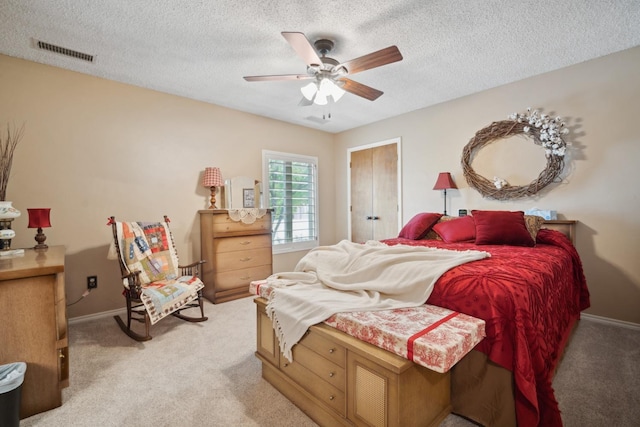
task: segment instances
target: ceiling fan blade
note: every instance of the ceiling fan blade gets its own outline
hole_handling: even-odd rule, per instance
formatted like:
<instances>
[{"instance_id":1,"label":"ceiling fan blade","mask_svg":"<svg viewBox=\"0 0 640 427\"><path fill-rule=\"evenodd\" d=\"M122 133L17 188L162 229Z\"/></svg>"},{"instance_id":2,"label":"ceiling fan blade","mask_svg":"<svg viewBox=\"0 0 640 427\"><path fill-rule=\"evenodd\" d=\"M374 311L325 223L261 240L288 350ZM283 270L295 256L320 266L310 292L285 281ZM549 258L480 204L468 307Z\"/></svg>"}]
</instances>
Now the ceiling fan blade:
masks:
<instances>
[{"instance_id":1,"label":"ceiling fan blade","mask_svg":"<svg viewBox=\"0 0 640 427\"><path fill-rule=\"evenodd\" d=\"M244 76L245 80L250 82L257 81L271 81L294 80L304 80L313 78L315 77L305 74L290 74L288 75L274 75L252 76Z\"/></svg>"},{"instance_id":2,"label":"ceiling fan blade","mask_svg":"<svg viewBox=\"0 0 640 427\"><path fill-rule=\"evenodd\" d=\"M303 97L302 98L299 103L298 106L309 106L313 104L313 100L308 100L307 98Z\"/></svg>"},{"instance_id":3,"label":"ceiling fan blade","mask_svg":"<svg viewBox=\"0 0 640 427\"><path fill-rule=\"evenodd\" d=\"M403 58L398 48L394 45L349 61L337 65L334 69L345 68L350 75L370 69L402 60Z\"/></svg>"},{"instance_id":4,"label":"ceiling fan blade","mask_svg":"<svg viewBox=\"0 0 640 427\"><path fill-rule=\"evenodd\" d=\"M283 32L281 33L288 42L300 57L304 60L307 65L311 65L320 66L322 63L315 49L302 32Z\"/></svg>"},{"instance_id":5,"label":"ceiling fan blade","mask_svg":"<svg viewBox=\"0 0 640 427\"><path fill-rule=\"evenodd\" d=\"M373 101L383 94L383 92L363 84L357 82L347 78L341 78L337 80L343 83L340 87L346 91L359 96L367 99Z\"/></svg>"}]
</instances>

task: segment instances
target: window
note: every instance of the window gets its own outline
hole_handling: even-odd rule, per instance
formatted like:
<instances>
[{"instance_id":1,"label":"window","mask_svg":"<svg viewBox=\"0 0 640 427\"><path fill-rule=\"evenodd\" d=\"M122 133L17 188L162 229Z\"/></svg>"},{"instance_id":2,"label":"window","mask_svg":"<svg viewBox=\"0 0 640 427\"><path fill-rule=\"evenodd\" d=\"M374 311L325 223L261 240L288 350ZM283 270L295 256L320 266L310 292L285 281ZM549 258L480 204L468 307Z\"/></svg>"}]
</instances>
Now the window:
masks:
<instances>
[{"instance_id":1,"label":"window","mask_svg":"<svg viewBox=\"0 0 640 427\"><path fill-rule=\"evenodd\" d=\"M318 246L317 184L317 158L313 157L269 151L264 150L263 155L263 172L266 191L265 203L272 211L272 241L274 254L308 249Z\"/></svg>"}]
</instances>

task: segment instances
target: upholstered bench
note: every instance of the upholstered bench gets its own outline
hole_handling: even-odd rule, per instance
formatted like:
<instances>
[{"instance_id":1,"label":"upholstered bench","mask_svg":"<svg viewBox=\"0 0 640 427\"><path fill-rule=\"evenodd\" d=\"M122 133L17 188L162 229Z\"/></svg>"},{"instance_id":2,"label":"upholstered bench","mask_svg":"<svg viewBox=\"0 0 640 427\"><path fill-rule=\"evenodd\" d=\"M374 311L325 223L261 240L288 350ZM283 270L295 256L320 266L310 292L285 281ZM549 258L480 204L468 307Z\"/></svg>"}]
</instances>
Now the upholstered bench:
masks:
<instances>
[{"instance_id":1,"label":"upholstered bench","mask_svg":"<svg viewBox=\"0 0 640 427\"><path fill-rule=\"evenodd\" d=\"M401 309L364 312L337 313L322 323L311 327L306 335L293 349L293 364L281 355L271 322L264 311L272 289L263 280L250 283L250 292L256 295L258 331L256 355L263 361L263 377L321 425L341 425L364 424L378 426L438 425L450 412L450 384L449 369L485 337L485 321L446 309L430 305Z\"/></svg>"},{"instance_id":2,"label":"upholstered bench","mask_svg":"<svg viewBox=\"0 0 640 427\"><path fill-rule=\"evenodd\" d=\"M420 306L401 309L373 311L338 313L325 320L324 323L352 336L403 357L437 372L447 372L485 337L485 321L441 307L426 304ZM267 299L272 290L264 281L255 281L250 283L250 293Z\"/></svg>"}]
</instances>

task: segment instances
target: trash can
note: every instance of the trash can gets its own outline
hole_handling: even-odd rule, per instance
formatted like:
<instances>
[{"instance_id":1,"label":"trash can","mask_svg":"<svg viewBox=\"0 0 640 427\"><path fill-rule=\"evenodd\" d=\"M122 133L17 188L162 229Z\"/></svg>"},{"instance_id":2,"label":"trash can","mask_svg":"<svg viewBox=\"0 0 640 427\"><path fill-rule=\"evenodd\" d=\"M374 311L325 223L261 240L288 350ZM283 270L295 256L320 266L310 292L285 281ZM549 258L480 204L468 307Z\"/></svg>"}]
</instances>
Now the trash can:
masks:
<instances>
[{"instance_id":1,"label":"trash can","mask_svg":"<svg viewBox=\"0 0 640 427\"><path fill-rule=\"evenodd\" d=\"M2 365L0 365L0 426L15 427L19 426L20 418L20 413L21 391L27 366L25 362L18 362Z\"/></svg>"}]
</instances>

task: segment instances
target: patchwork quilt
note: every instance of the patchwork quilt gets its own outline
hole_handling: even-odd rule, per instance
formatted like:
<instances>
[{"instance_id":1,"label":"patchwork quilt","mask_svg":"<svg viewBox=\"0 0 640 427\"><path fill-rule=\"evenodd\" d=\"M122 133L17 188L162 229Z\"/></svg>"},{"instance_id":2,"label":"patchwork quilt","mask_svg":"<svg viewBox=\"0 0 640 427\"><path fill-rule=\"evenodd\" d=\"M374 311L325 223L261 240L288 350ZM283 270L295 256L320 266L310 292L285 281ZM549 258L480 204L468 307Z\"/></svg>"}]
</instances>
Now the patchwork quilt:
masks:
<instances>
[{"instance_id":1,"label":"patchwork quilt","mask_svg":"<svg viewBox=\"0 0 640 427\"><path fill-rule=\"evenodd\" d=\"M149 315L152 324L172 313L185 304L197 298L199 290L203 288L205 284L196 276L179 276L178 267L179 263L172 236L166 222L116 222L121 261L126 265L129 272L140 271L139 277L142 286L141 299ZM123 279L124 286L128 288L128 279Z\"/></svg>"}]
</instances>

